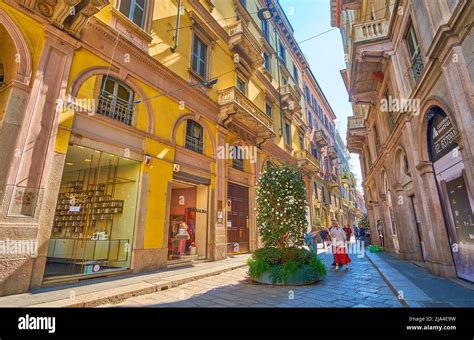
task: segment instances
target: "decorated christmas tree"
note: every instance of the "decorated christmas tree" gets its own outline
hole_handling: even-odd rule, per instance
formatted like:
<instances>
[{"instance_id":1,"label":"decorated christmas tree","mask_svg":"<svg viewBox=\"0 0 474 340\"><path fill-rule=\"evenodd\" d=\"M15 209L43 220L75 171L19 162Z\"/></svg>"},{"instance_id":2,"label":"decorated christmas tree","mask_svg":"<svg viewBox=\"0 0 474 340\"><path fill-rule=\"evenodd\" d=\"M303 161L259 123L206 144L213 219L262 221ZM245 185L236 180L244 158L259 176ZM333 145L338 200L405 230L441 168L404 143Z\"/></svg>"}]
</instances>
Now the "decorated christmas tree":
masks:
<instances>
[{"instance_id":1,"label":"decorated christmas tree","mask_svg":"<svg viewBox=\"0 0 474 340\"><path fill-rule=\"evenodd\" d=\"M270 164L262 174L257 185L257 224L262 241L265 247L286 248L292 246L302 246L304 241L304 236L307 231L307 206L305 185L303 179L300 169L287 165L274 165Z\"/></svg>"}]
</instances>

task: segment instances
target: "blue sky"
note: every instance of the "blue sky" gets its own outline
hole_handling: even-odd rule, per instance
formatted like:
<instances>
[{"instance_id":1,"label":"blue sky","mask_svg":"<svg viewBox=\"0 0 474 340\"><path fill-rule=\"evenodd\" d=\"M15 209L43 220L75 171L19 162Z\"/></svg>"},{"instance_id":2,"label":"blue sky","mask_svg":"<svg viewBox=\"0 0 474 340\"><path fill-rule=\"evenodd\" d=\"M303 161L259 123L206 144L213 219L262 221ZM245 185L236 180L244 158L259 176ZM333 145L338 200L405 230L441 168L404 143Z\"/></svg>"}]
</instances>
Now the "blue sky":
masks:
<instances>
[{"instance_id":1,"label":"blue sky","mask_svg":"<svg viewBox=\"0 0 474 340\"><path fill-rule=\"evenodd\" d=\"M345 68L342 40L339 29L335 29L300 44L300 46L307 59L316 78L337 117L336 122L336 126L343 139L346 140L347 117L352 115L352 110L345 87L340 74L340 70ZM295 39L299 42L318 34L325 32L332 29L330 22L330 0L279 0L294 30ZM361 173L358 155L352 153L350 162L352 169L358 180L358 187L360 188Z\"/></svg>"}]
</instances>

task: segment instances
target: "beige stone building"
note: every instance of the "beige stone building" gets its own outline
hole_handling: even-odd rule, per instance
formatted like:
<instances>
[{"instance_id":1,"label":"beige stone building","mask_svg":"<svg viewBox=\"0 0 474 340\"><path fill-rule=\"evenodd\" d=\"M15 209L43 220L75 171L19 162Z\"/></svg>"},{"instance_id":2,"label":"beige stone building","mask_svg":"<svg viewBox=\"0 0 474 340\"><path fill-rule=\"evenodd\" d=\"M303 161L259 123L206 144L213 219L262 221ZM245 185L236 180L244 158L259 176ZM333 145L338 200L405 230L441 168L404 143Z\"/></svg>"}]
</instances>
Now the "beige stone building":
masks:
<instances>
[{"instance_id":1,"label":"beige stone building","mask_svg":"<svg viewBox=\"0 0 474 340\"><path fill-rule=\"evenodd\" d=\"M474 70L473 2L466 0L440 0L432 1L412 0L331 0L332 25L340 28L346 53L347 68L342 73L353 108L353 116L348 119L347 141L349 150L360 155L365 196L373 242L380 244L382 240L377 237L377 221L381 220L381 230L386 250L399 253L401 258L417 262L435 274L448 277L458 277L474 282L474 222L473 218L474 162L473 114Z\"/></svg>"}]
</instances>

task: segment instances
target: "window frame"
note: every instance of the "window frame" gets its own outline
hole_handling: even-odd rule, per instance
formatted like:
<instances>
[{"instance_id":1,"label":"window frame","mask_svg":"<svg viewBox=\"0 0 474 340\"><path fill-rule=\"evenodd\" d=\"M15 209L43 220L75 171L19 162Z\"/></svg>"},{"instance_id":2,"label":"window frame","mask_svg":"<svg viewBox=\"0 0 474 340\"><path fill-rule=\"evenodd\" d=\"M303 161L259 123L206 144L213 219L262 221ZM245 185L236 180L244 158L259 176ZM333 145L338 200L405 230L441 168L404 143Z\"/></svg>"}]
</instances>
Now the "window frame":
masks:
<instances>
[{"instance_id":1,"label":"window frame","mask_svg":"<svg viewBox=\"0 0 474 340\"><path fill-rule=\"evenodd\" d=\"M285 139L285 144L291 147L292 140L291 135L291 124L289 122L285 121L284 123Z\"/></svg>"},{"instance_id":2,"label":"window frame","mask_svg":"<svg viewBox=\"0 0 474 340\"><path fill-rule=\"evenodd\" d=\"M121 13L137 26L144 30L146 29L146 24L149 5L148 0L142 0L144 1L144 5L142 9L143 13L142 17L141 24L136 23L134 20L134 16L136 8L138 7L140 8L137 3L137 0L130 0L129 14L128 15L123 12L122 12L121 8L124 3L124 0L122 0L117 4L117 8L120 13Z\"/></svg>"},{"instance_id":3,"label":"window frame","mask_svg":"<svg viewBox=\"0 0 474 340\"><path fill-rule=\"evenodd\" d=\"M103 116L128 126L133 126L135 123L135 111L134 104L135 92L129 85L122 81L114 77L107 75L103 75L100 81L100 85L96 93L98 102L98 106L96 110L99 115ZM129 91L128 106L129 111L130 109L130 116L129 120L125 121L118 119L114 118L114 114L117 104L124 105L126 104L122 103L118 103L116 99L120 99L120 101L125 101L125 99L120 98L116 95L118 95L119 86L123 87ZM110 105L109 110L105 113L101 113L99 110L101 100L110 100ZM105 88L107 80L113 81L113 93L109 93Z\"/></svg>"},{"instance_id":4,"label":"window frame","mask_svg":"<svg viewBox=\"0 0 474 340\"><path fill-rule=\"evenodd\" d=\"M186 121L184 137L184 145L185 149L195 152L202 155L204 154L204 130L203 126L194 120L192 119L187 119ZM193 125L200 128L200 132L201 132L199 137L197 137L193 135L192 136L188 135L188 131L190 131L189 125ZM198 140L198 144L196 148L193 145L194 141L188 143L188 137L191 137Z\"/></svg>"},{"instance_id":5,"label":"window frame","mask_svg":"<svg viewBox=\"0 0 474 340\"><path fill-rule=\"evenodd\" d=\"M206 43L205 39L202 38L197 32L193 32L192 42L191 47L190 70L197 76L203 80L208 80L210 58L209 57L210 45ZM202 57L195 55L195 44L200 42L201 46L205 46L204 75L199 72L199 67L201 60L202 62ZM195 56L197 58L196 65L197 69L193 69L194 60ZM201 50L198 45L198 54L202 51Z\"/></svg>"}]
</instances>

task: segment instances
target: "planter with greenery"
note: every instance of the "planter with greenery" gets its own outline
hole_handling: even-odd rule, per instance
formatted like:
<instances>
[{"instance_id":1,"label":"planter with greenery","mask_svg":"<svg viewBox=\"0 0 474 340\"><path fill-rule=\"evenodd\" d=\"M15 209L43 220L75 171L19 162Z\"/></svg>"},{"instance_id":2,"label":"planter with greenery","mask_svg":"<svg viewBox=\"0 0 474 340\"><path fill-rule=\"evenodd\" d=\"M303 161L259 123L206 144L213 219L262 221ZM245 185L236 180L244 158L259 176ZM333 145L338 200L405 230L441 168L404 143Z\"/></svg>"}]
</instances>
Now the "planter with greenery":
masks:
<instances>
[{"instance_id":1,"label":"planter with greenery","mask_svg":"<svg viewBox=\"0 0 474 340\"><path fill-rule=\"evenodd\" d=\"M264 247L255 251L248 263L250 277L256 282L281 285L295 285L310 284L320 280L325 276L327 269L320 259L315 253L303 248L305 235L307 231L306 211L307 207L305 186L300 169L287 165L269 165L266 170L262 173L257 185L257 222L259 233Z\"/></svg>"}]
</instances>

